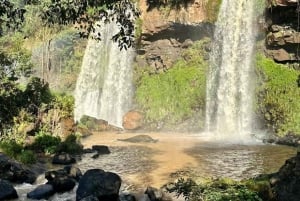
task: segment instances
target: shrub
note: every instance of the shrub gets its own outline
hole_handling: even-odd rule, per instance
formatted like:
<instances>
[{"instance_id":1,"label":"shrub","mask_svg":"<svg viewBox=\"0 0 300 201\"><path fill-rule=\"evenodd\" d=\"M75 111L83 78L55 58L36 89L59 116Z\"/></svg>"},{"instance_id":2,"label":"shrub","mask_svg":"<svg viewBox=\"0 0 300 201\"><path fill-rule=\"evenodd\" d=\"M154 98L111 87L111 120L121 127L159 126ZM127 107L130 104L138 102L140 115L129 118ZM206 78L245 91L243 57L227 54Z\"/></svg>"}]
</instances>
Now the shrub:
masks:
<instances>
[{"instance_id":1,"label":"shrub","mask_svg":"<svg viewBox=\"0 0 300 201\"><path fill-rule=\"evenodd\" d=\"M23 148L24 147L20 144L19 144L14 140L4 140L0 143L0 147L3 152L7 155L12 158L17 159L17 156L22 152Z\"/></svg>"},{"instance_id":2,"label":"shrub","mask_svg":"<svg viewBox=\"0 0 300 201\"><path fill-rule=\"evenodd\" d=\"M60 118L68 117L72 117L73 116L74 104L74 98L73 96L62 93L58 94L54 94L54 99L51 104L54 109L59 109L61 112Z\"/></svg>"},{"instance_id":3,"label":"shrub","mask_svg":"<svg viewBox=\"0 0 300 201\"><path fill-rule=\"evenodd\" d=\"M180 178L177 182L170 184L171 188L167 186L167 191L172 192L176 192L177 196L182 195L184 196L185 200L192 201L246 201L244 200L251 201L262 201L262 200L255 191L253 191L243 184L242 183L227 179L219 179L202 183L197 184L197 183L190 179L185 179Z\"/></svg>"},{"instance_id":4,"label":"shrub","mask_svg":"<svg viewBox=\"0 0 300 201\"><path fill-rule=\"evenodd\" d=\"M42 152L49 154L52 154L56 152L56 149L58 145L59 145L61 141L59 137L52 136L51 134L47 133L39 132L41 133L38 133L33 144L32 143L32 148L37 151Z\"/></svg>"},{"instance_id":5,"label":"shrub","mask_svg":"<svg viewBox=\"0 0 300 201\"><path fill-rule=\"evenodd\" d=\"M83 149L82 145L79 142L76 135L75 134L71 134L57 147L57 151L58 153L62 153L77 154L81 153Z\"/></svg>"},{"instance_id":6,"label":"shrub","mask_svg":"<svg viewBox=\"0 0 300 201\"><path fill-rule=\"evenodd\" d=\"M219 11L222 1L223 0L208 0L207 2L206 0L205 6L205 10L208 23L209 22L214 23L216 21L217 21Z\"/></svg>"},{"instance_id":7,"label":"shrub","mask_svg":"<svg viewBox=\"0 0 300 201\"><path fill-rule=\"evenodd\" d=\"M32 164L36 162L36 157L33 151L29 150L24 150L18 155L17 159L21 162L25 164Z\"/></svg>"},{"instance_id":8,"label":"shrub","mask_svg":"<svg viewBox=\"0 0 300 201\"><path fill-rule=\"evenodd\" d=\"M257 90L258 97L257 104L257 111L261 114L263 118L267 123L268 128L280 135L284 135L289 133L300 134L300 89L297 85L297 77L299 73L295 70L289 68L284 65L280 64L276 64L272 59L268 59L261 55L258 55L256 65L257 69L257 73L259 77L260 82L259 86Z\"/></svg>"}]
</instances>

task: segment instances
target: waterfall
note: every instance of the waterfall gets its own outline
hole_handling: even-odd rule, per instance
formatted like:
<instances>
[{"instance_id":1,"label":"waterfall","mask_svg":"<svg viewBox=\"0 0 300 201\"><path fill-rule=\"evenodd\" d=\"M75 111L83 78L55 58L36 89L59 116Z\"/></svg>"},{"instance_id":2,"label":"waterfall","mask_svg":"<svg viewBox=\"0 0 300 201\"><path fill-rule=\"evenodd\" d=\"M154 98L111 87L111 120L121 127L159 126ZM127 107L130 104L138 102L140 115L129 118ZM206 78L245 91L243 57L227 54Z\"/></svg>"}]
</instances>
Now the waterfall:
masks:
<instances>
[{"instance_id":1,"label":"waterfall","mask_svg":"<svg viewBox=\"0 0 300 201\"><path fill-rule=\"evenodd\" d=\"M110 124L122 128L122 117L130 108L133 94L132 77L132 66L135 53L133 48L120 50L117 43L112 41L111 39L114 34L118 32L118 27L116 23L112 22L106 24L102 23L100 27L95 26L98 32L101 33L101 41L97 41L93 39L89 39L85 52L82 64L81 71L77 80L75 92L75 112L74 110L75 121L78 121L84 115L90 116L99 119L105 120Z\"/></svg>"},{"instance_id":2,"label":"waterfall","mask_svg":"<svg viewBox=\"0 0 300 201\"><path fill-rule=\"evenodd\" d=\"M210 58L210 68L207 79L206 114L206 130L223 139L231 139L244 140L249 139L252 131L253 119L253 93L254 77L253 72L254 70L252 61L256 35L254 7L255 1L251 0L222 0L222 3L216 25Z\"/></svg>"}]
</instances>

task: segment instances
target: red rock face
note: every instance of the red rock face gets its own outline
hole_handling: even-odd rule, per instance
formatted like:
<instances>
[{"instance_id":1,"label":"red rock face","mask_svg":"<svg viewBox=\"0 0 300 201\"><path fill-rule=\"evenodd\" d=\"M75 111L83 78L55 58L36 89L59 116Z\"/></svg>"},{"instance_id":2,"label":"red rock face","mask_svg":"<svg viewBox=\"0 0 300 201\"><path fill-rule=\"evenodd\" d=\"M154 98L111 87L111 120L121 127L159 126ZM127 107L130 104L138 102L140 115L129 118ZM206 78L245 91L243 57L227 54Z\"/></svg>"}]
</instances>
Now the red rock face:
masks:
<instances>
[{"instance_id":1,"label":"red rock face","mask_svg":"<svg viewBox=\"0 0 300 201\"><path fill-rule=\"evenodd\" d=\"M139 128L142 127L143 120L143 116L140 112L134 111L129 111L131 112L126 113L123 118L123 125L124 129L129 130L134 130Z\"/></svg>"}]
</instances>

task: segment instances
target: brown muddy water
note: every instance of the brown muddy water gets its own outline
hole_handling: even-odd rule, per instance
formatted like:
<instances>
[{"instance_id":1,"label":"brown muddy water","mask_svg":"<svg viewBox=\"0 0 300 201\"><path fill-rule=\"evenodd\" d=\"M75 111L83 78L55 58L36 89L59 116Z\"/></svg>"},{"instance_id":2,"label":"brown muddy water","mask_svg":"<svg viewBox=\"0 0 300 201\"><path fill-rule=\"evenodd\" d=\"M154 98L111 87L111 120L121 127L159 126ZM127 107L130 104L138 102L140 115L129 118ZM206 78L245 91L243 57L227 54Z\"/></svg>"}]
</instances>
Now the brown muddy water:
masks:
<instances>
[{"instance_id":1,"label":"brown muddy water","mask_svg":"<svg viewBox=\"0 0 300 201\"><path fill-rule=\"evenodd\" d=\"M253 177L259 174L275 172L284 164L285 160L296 154L296 149L292 147L257 143L249 145L237 145L221 142L214 143L204 135L194 134L172 133L124 133L120 134L114 133L95 133L95 134L83 140L82 143L85 147L90 147L95 144L109 146L112 153L108 155L103 155L95 160L88 156L78 163L79 167L84 171L91 168L100 168L120 174L124 181L134 186L138 186L144 188L149 185L156 187L160 187L168 182L180 177L191 177L195 178L196 176L209 178L220 177L229 177L238 180ZM159 141L155 143L136 143L121 141L117 139L126 139L141 134L146 134Z\"/></svg>"},{"instance_id":2,"label":"brown muddy water","mask_svg":"<svg viewBox=\"0 0 300 201\"><path fill-rule=\"evenodd\" d=\"M285 160L296 154L296 149L292 147L257 143L249 145L240 145L221 142L216 142L201 134L169 133L124 133L109 132L105 133L95 133L91 136L81 140L85 148L89 148L93 145L107 145L112 153L105 155L100 155L96 160L91 157L95 154L86 154L77 162L77 166L84 172L89 169L98 168L119 174L122 179L122 184L121 191L136 193L144 191L149 186L158 188L181 177L204 178L229 177L238 180L250 178L263 173L270 173L275 172L284 164ZM135 143L118 140L120 139L126 139L138 135L147 135L158 141L154 143L141 142ZM75 195L76 189L71 192L54 196L49 200L75 200ZM22 194L20 200L26 200L26 193L33 189L35 186L27 185L21 185L16 187L19 194ZM45 180L41 178L39 183L43 183Z\"/></svg>"}]
</instances>

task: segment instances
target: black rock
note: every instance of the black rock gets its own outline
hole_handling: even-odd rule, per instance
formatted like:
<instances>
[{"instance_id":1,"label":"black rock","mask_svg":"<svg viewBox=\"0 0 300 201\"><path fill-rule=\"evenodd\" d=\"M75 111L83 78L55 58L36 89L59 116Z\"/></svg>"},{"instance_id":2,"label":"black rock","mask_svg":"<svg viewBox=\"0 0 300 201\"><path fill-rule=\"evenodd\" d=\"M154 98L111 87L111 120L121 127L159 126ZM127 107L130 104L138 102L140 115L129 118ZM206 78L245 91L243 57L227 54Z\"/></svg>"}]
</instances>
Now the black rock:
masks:
<instances>
[{"instance_id":1,"label":"black rock","mask_svg":"<svg viewBox=\"0 0 300 201\"><path fill-rule=\"evenodd\" d=\"M17 192L16 191L12 184L11 185L8 181L0 179L0 201L5 200L18 198Z\"/></svg>"},{"instance_id":2,"label":"black rock","mask_svg":"<svg viewBox=\"0 0 300 201\"><path fill-rule=\"evenodd\" d=\"M76 163L76 162L75 158L69 155L70 154L63 153L61 154L56 154L53 158L52 163L54 164L69 165L75 163Z\"/></svg>"},{"instance_id":3,"label":"black rock","mask_svg":"<svg viewBox=\"0 0 300 201\"><path fill-rule=\"evenodd\" d=\"M71 190L75 187L76 183L75 180L74 180L70 178L66 177L67 178L58 178L54 180L47 182L47 184L52 185L55 192L66 192Z\"/></svg>"},{"instance_id":4,"label":"black rock","mask_svg":"<svg viewBox=\"0 0 300 201\"><path fill-rule=\"evenodd\" d=\"M285 164L281 167L279 171L272 176L270 180L270 184L272 185L273 194L274 193L277 200L282 201L299 201L300 199L300 153L298 152L296 156L286 160Z\"/></svg>"},{"instance_id":5,"label":"black rock","mask_svg":"<svg viewBox=\"0 0 300 201\"><path fill-rule=\"evenodd\" d=\"M76 201L79 201L90 196L95 197L100 200L103 201L118 201L118 197L119 191L121 184L121 179L117 174L110 172L106 172L100 169L91 169L86 172L82 177L79 182L78 188L76 192Z\"/></svg>"},{"instance_id":6,"label":"black rock","mask_svg":"<svg viewBox=\"0 0 300 201\"><path fill-rule=\"evenodd\" d=\"M54 195L55 192L53 186L48 184L44 184L39 186L38 187L29 193L27 194L27 198L32 199L38 199L36 200L43 199L47 199L51 196Z\"/></svg>"},{"instance_id":7,"label":"black rock","mask_svg":"<svg viewBox=\"0 0 300 201\"><path fill-rule=\"evenodd\" d=\"M54 189L55 192L64 192L72 190L76 184L76 181L78 181L82 175L80 169L72 166L66 166L62 169L45 172L45 178L48 180L47 184L52 185Z\"/></svg>"},{"instance_id":8,"label":"black rock","mask_svg":"<svg viewBox=\"0 0 300 201\"><path fill-rule=\"evenodd\" d=\"M92 148L92 150L97 151L98 154L110 154L111 153L108 147L109 146L101 145L93 145Z\"/></svg>"},{"instance_id":9,"label":"black rock","mask_svg":"<svg viewBox=\"0 0 300 201\"><path fill-rule=\"evenodd\" d=\"M119 195L119 201L136 201L136 199L134 195L130 194L127 194L123 193Z\"/></svg>"},{"instance_id":10,"label":"black rock","mask_svg":"<svg viewBox=\"0 0 300 201\"><path fill-rule=\"evenodd\" d=\"M7 180L14 183L34 183L37 177L36 174L21 164L17 162L12 160L4 154L0 153L0 178Z\"/></svg>"},{"instance_id":11,"label":"black rock","mask_svg":"<svg viewBox=\"0 0 300 201\"><path fill-rule=\"evenodd\" d=\"M76 167L72 166L65 166L64 169L67 173L69 177L70 177L76 180L76 181L80 181L78 180L82 177L82 173L80 169Z\"/></svg>"}]
</instances>

